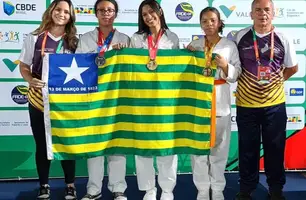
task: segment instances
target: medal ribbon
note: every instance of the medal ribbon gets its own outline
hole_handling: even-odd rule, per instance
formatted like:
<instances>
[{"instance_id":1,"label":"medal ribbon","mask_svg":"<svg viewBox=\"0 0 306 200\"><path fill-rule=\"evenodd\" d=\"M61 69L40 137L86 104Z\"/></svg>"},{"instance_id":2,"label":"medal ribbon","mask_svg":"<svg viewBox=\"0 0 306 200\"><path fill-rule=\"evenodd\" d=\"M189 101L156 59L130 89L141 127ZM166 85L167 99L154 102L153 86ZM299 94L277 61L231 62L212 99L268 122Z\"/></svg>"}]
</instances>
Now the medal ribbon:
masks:
<instances>
[{"instance_id":1,"label":"medal ribbon","mask_svg":"<svg viewBox=\"0 0 306 200\"><path fill-rule=\"evenodd\" d=\"M153 46L153 39L152 34L149 34L147 40L148 38L148 45L150 60L155 60L157 55L158 45L159 42L164 32L161 28L161 30L159 32L157 37L156 40L155 44Z\"/></svg>"},{"instance_id":2,"label":"medal ribbon","mask_svg":"<svg viewBox=\"0 0 306 200\"><path fill-rule=\"evenodd\" d=\"M43 40L41 50L41 55L43 58L45 54L46 40L47 42L48 31L45 31ZM56 50L56 54L57 52L58 54L61 49L63 45L63 36L65 35L64 33L61 37L61 40L60 40Z\"/></svg>"},{"instance_id":3,"label":"medal ribbon","mask_svg":"<svg viewBox=\"0 0 306 200\"><path fill-rule=\"evenodd\" d=\"M112 30L106 38L104 41L103 37L103 33L99 28L98 39L98 47L97 51L99 52L99 56L103 56L105 52L106 52L110 45L114 34L115 33L115 29Z\"/></svg>"},{"instance_id":4,"label":"medal ribbon","mask_svg":"<svg viewBox=\"0 0 306 200\"><path fill-rule=\"evenodd\" d=\"M261 64L259 53L257 39L256 40L256 35L254 27L253 28L253 36L254 48L256 59L258 66L262 65ZM274 29L272 29L271 36L271 44L270 57L269 64L271 64L273 62L274 58Z\"/></svg>"},{"instance_id":5,"label":"medal ribbon","mask_svg":"<svg viewBox=\"0 0 306 200\"><path fill-rule=\"evenodd\" d=\"M206 36L205 37L205 43L204 52L206 60L206 67L210 67L211 66L212 56L213 50L216 45L219 41L220 41L221 37L216 41L216 43L212 43L214 44L210 45L208 40Z\"/></svg>"}]
</instances>

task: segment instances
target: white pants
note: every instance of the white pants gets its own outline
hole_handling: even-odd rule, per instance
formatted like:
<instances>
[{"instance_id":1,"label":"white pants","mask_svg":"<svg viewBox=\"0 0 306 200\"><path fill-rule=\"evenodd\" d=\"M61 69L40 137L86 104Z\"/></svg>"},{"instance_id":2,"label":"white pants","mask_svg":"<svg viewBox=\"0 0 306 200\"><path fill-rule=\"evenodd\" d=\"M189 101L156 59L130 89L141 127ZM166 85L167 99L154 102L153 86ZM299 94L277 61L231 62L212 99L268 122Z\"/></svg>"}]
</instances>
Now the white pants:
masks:
<instances>
[{"instance_id":1,"label":"white pants","mask_svg":"<svg viewBox=\"0 0 306 200\"><path fill-rule=\"evenodd\" d=\"M229 148L230 140L231 126L231 122L230 115L224 116L216 119L216 141L215 145L211 150L209 156L203 156L193 155L191 156L193 175L193 181L195 185L198 190L209 190L210 188L213 190L223 191L225 187L226 183L225 176L224 178L224 173L228 157Z\"/></svg>"},{"instance_id":2,"label":"white pants","mask_svg":"<svg viewBox=\"0 0 306 200\"><path fill-rule=\"evenodd\" d=\"M127 189L127 184L125 180L126 172L126 157L122 155L115 155L113 156L108 156L108 173L109 177L108 188L111 192L123 192ZM93 195L95 195L101 193L103 177L104 177L104 156L98 156L100 157L91 158L87 160L88 174L89 177L87 185L87 193Z\"/></svg>"},{"instance_id":3,"label":"white pants","mask_svg":"<svg viewBox=\"0 0 306 200\"><path fill-rule=\"evenodd\" d=\"M177 155L172 155L170 156L158 156L156 157L158 173L158 182L162 190L166 192L172 192L176 184L177 174L177 170L178 160ZM153 157L152 157L135 156L136 166L137 179L138 185L139 190L144 191L150 190L154 188L155 188L155 170L153 164Z\"/></svg>"}]
</instances>

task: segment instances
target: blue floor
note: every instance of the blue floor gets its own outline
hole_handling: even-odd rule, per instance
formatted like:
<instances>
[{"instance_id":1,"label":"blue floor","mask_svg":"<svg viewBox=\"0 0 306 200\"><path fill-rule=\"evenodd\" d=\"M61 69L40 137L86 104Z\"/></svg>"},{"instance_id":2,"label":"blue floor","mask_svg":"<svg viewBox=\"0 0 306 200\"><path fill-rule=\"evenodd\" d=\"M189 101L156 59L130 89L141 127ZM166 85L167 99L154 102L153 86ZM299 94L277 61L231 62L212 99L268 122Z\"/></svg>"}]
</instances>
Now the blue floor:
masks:
<instances>
[{"instance_id":1,"label":"blue floor","mask_svg":"<svg viewBox=\"0 0 306 200\"><path fill-rule=\"evenodd\" d=\"M10 182L0 182L0 200L35 200L38 185L36 181L14 181ZM299 173L287 173L287 184L285 185L284 192L287 200L306 200L306 178ZM174 192L175 196L175 200L196 200L196 190L193 184L191 175L178 175L177 185ZM237 181L238 179L238 174L234 173L226 174L227 184L225 191L225 200L233 200L235 195L239 188ZM127 177L128 188L126 192L129 200L141 200L144 194L143 192L138 191L136 177L132 176ZM64 192L64 184L62 179L52 179L50 182L52 196L52 200L62 200ZM263 173L260 178L260 183L257 189L254 193L253 196L255 200L265 200L267 193L267 186ZM86 192L86 186L87 178L77 178L76 184L78 195L80 199ZM105 178L104 183L102 200L112 200L111 193L106 189L107 178ZM160 188L159 190L158 198L160 195Z\"/></svg>"}]
</instances>

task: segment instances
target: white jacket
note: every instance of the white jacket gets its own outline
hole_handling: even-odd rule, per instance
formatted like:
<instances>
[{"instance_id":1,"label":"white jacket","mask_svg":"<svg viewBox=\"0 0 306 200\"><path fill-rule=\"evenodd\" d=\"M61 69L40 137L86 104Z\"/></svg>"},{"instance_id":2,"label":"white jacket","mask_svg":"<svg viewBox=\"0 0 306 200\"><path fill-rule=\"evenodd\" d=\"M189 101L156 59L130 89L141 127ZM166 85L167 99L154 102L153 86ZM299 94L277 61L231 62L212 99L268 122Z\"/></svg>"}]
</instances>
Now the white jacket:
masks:
<instances>
[{"instance_id":1,"label":"white jacket","mask_svg":"<svg viewBox=\"0 0 306 200\"><path fill-rule=\"evenodd\" d=\"M241 72L241 64L239 58L238 50L234 42L231 41L224 37L223 36L214 48L213 53L216 53L222 56L227 60L228 64L228 75L227 78L222 70L218 66L216 74L215 79L223 79L227 81L227 84L217 85L216 88L216 116L226 116L230 114L231 110L231 100L230 87L229 83L234 83L237 79ZM189 44L194 48L199 51L204 51L205 39L201 37L201 39L193 41Z\"/></svg>"}]
</instances>

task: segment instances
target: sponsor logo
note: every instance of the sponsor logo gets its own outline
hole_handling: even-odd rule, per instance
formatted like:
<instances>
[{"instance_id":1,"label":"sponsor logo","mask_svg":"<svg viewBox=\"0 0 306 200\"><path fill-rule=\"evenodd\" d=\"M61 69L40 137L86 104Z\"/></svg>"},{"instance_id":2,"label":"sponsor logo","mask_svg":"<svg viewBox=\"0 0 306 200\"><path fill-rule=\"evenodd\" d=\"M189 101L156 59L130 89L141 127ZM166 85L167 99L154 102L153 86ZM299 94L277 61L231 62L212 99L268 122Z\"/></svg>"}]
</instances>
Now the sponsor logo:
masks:
<instances>
[{"instance_id":1,"label":"sponsor logo","mask_svg":"<svg viewBox=\"0 0 306 200\"><path fill-rule=\"evenodd\" d=\"M304 94L304 89L302 88L290 88L290 96L303 96Z\"/></svg>"},{"instance_id":2,"label":"sponsor logo","mask_svg":"<svg viewBox=\"0 0 306 200\"><path fill-rule=\"evenodd\" d=\"M19 38L19 32L11 31L0 31L0 42L6 42L19 43L20 39Z\"/></svg>"},{"instance_id":3,"label":"sponsor logo","mask_svg":"<svg viewBox=\"0 0 306 200\"><path fill-rule=\"evenodd\" d=\"M231 122L232 124L236 124L236 116L231 116Z\"/></svg>"},{"instance_id":4,"label":"sponsor logo","mask_svg":"<svg viewBox=\"0 0 306 200\"><path fill-rule=\"evenodd\" d=\"M11 16L15 11L15 7L11 2L7 1L3 1L3 10L6 15Z\"/></svg>"},{"instance_id":5,"label":"sponsor logo","mask_svg":"<svg viewBox=\"0 0 306 200\"><path fill-rule=\"evenodd\" d=\"M193 16L194 14L193 7L188 3L185 2L181 3L176 7L175 12L177 18L182 21L186 21L190 20Z\"/></svg>"},{"instance_id":6,"label":"sponsor logo","mask_svg":"<svg viewBox=\"0 0 306 200\"><path fill-rule=\"evenodd\" d=\"M303 16L305 12L302 7L301 9L300 7L300 10L298 10L295 8L287 8L286 11L286 17L291 18L297 18Z\"/></svg>"},{"instance_id":7,"label":"sponsor logo","mask_svg":"<svg viewBox=\"0 0 306 200\"><path fill-rule=\"evenodd\" d=\"M24 3L18 3L14 6L11 2L7 1L3 1L3 10L6 15L10 16L14 14L27 14L27 12L37 11L36 10L36 4Z\"/></svg>"},{"instance_id":8,"label":"sponsor logo","mask_svg":"<svg viewBox=\"0 0 306 200\"><path fill-rule=\"evenodd\" d=\"M197 40L201 38L204 38L204 35L192 35L192 41Z\"/></svg>"},{"instance_id":9,"label":"sponsor logo","mask_svg":"<svg viewBox=\"0 0 306 200\"><path fill-rule=\"evenodd\" d=\"M283 18L285 16L284 13L284 8L275 8L274 16L278 18Z\"/></svg>"},{"instance_id":10,"label":"sponsor logo","mask_svg":"<svg viewBox=\"0 0 306 200\"><path fill-rule=\"evenodd\" d=\"M82 15L91 15L95 14L94 9L94 7L93 6L83 5L78 5L80 6L76 6L75 9L75 14Z\"/></svg>"},{"instance_id":11,"label":"sponsor logo","mask_svg":"<svg viewBox=\"0 0 306 200\"><path fill-rule=\"evenodd\" d=\"M288 114L287 117L287 122L290 123L298 123L302 122L301 116L298 114Z\"/></svg>"},{"instance_id":12,"label":"sponsor logo","mask_svg":"<svg viewBox=\"0 0 306 200\"><path fill-rule=\"evenodd\" d=\"M19 64L21 62L18 60L12 61L9 59L6 58L2 60L3 62L11 72L13 72Z\"/></svg>"},{"instance_id":13,"label":"sponsor logo","mask_svg":"<svg viewBox=\"0 0 306 200\"><path fill-rule=\"evenodd\" d=\"M229 8L224 5L223 5L219 6L219 7L226 17L229 18L230 16L236 8L236 6L232 6Z\"/></svg>"},{"instance_id":14,"label":"sponsor logo","mask_svg":"<svg viewBox=\"0 0 306 200\"><path fill-rule=\"evenodd\" d=\"M129 14L138 14L138 9L134 9L131 8L127 9L119 9L118 12L120 14L126 14L124 15Z\"/></svg>"},{"instance_id":15,"label":"sponsor logo","mask_svg":"<svg viewBox=\"0 0 306 200\"><path fill-rule=\"evenodd\" d=\"M28 88L27 86L19 85L17 86L13 89L11 93L11 97L14 102L18 104L26 104L28 101L27 92L28 94Z\"/></svg>"}]
</instances>

